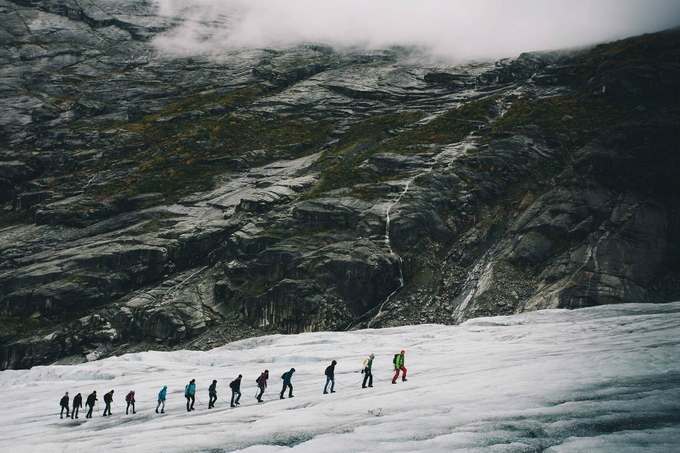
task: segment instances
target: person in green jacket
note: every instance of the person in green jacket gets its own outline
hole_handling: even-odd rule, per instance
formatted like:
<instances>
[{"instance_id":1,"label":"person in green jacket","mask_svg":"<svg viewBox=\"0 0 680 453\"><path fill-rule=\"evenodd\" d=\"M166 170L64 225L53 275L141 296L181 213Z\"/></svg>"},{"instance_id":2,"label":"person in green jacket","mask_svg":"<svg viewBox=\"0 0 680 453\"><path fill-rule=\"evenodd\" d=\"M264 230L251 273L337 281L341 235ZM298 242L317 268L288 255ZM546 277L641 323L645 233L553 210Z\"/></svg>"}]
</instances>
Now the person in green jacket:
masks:
<instances>
[{"instance_id":1,"label":"person in green jacket","mask_svg":"<svg viewBox=\"0 0 680 453\"><path fill-rule=\"evenodd\" d=\"M405 368L404 363L405 362L404 357L405 352L403 349L399 354L395 355L394 362L395 370L395 374L392 380L392 384L396 384L396 381L399 376L400 372L403 372L402 377L402 382L407 381L406 377L407 373L407 369Z\"/></svg>"},{"instance_id":2,"label":"person in green jacket","mask_svg":"<svg viewBox=\"0 0 680 453\"><path fill-rule=\"evenodd\" d=\"M368 387L373 387L372 364L375 357L374 353L370 355L363 363L363 368L362 372L364 375L363 383L362 384L362 388L367 388L367 380L368 382Z\"/></svg>"}]
</instances>

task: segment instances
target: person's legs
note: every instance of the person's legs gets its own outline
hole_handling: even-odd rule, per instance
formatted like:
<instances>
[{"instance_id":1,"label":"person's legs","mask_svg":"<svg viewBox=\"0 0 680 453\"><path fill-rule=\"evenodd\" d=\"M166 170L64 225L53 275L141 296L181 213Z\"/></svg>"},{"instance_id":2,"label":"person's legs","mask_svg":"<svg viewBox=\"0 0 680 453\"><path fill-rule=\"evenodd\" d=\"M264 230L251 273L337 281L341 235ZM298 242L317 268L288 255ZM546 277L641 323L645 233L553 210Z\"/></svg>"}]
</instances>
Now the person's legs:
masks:
<instances>
[{"instance_id":1,"label":"person's legs","mask_svg":"<svg viewBox=\"0 0 680 453\"><path fill-rule=\"evenodd\" d=\"M293 396L293 388L292 384L289 383L288 385L289 389L289 398L292 398Z\"/></svg>"},{"instance_id":2,"label":"person's legs","mask_svg":"<svg viewBox=\"0 0 680 453\"><path fill-rule=\"evenodd\" d=\"M368 387L373 387L373 380L372 371L369 370L368 372L369 380Z\"/></svg>"},{"instance_id":3,"label":"person's legs","mask_svg":"<svg viewBox=\"0 0 680 453\"><path fill-rule=\"evenodd\" d=\"M258 402L262 402L262 397L265 389L264 386L259 386L259 393L256 398Z\"/></svg>"},{"instance_id":4,"label":"person's legs","mask_svg":"<svg viewBox=\"0 0 680 453\"><path fill-rule=\"evenodd\" d=\"M237 395L235 402L236 405L239 405L240 398L242 394L240 391L236 391Z\"/></svg>"},{"instance_id":5,"label":"person's legs","mask_svg":"<svg viewBox=\"0 0 680 453\"><path fill-rule=\"evenodd\" d=\"M284 382L282 389L280 393L280 399L284 399L284 393L286 389L287 386Z\"/></svg>"},{"instance_id":6,"label":"person's legs","mask_svg":"<svg viewBox=\"0 0 680 453\"><path fill-rule=\"evenodd\" d=\"M400 373L400 369L396 369L395 375L393 376L392 381L393 384L396 383L397 378L398 378Z\"/></svg>"},{"instance_id":7,"label":"person's legs","mask_svg":"<svg viewBox=\"0 0 680 453\"><path fill-rule=\"evenodd\" d=\"M195 399L195 395L192 394L191 396L190 394L191 402L190 410L194 410Z\"/></svg>"},{"instance_id":8,"label":"person's legs","mask_svg":"<svg viewBox=\"0 0 680 453\"><path fill-rule=\"evenodd\" d=\"M324 388L324 394L328 393L328 386L331 380L330 376L326 376L327 379Z\"/></svg>"},{"instance_id":9,"label":"person's legs","mask_svg":"<svg viewBox=\"0 0 680 453\"><path fill-rule=\"evenodd\" d=\"M334 380L334 378L331 378L331 393L335 392L334 391L335 378Z\"/></svg>"},{"instance_id":10,"label":"person's legs","mask_svg":"<svg viewBox=\"0 0 680 453\"><path fill-rule=\"evenodd\" d=\"M407 369L403 366L402 365L401 369L403 373L402 374L402 381L407 381L406 377L407 375Z\"/></svg>"},{"instance_id":11,"label":"person's legs","mask_svg":"<svg viewBox=\"0 0 680 453\"><path fill-rule=\"evenodd\" d=\"M235 407L235 399L236 391L232 389L231 401L230 405L231 407Z\"/></svg>"},{"instance_id":12,"label":"person's legs","mask_svg":"<svg viewBox=\"0 0 680 453\"><path fill-rule=\"evenodd\" d=\"M191 400L189 395L185 395L185 397L187 401L186 406L187 412L189 412L191 411L190 406L190 402Z\"/></svg>"}]
</instances>

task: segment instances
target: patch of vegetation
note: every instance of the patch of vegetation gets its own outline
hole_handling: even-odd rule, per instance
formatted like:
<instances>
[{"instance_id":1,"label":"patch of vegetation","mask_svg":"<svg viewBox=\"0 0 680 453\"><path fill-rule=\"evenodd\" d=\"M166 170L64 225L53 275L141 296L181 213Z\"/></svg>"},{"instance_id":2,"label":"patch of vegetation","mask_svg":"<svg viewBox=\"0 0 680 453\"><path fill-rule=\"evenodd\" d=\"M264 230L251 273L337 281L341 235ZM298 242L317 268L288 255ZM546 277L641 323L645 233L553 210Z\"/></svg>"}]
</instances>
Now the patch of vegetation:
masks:
<instances>
[{"instance_id":1,"label":"patch of vegetation","mask_svg":"<svg viewBox=\"0 0 680 453\"><path fill-rule=\"evenodd\" d=\"M377 152L381 152L382 148L379 144L393 137L389 131L410 125L422 118L422 114L418 112L411 112L407 113L375 116L352 125L335 146L324 153L317 163L317 168L321 168L321 180L314 189L308 194L308 198L312 198L324 192L338 188L351 187L361 183L374 182L368 174L359 168L360 164Z\"/></svg>"},{"instance_id":2,"label":"patch of vegetation","mask_svg":"<svg viewBox=\"0 0 680 453\"><path fill-rule=\"evenodd\" d=\"M332 126L326 122L309 123L277 116L267 117L242 117L234 114L235 109L256 99L264 92L257 88L250 88L220 96L210 94L187 98L167 106L162 112L147 116L136 122L117 126L132 133L103 164L109 167L113 161L134 160L138 169L136 176L92 191L94 196L105 197L121 192L131 195L152 192L162 193L169 201L187 192L210 189L214 176L242 166L257 166L285 157L299 157L316 151L326 137ZM208 108L223 107L218 116L202 113Z\"/></svg>"},{"instance_id":3,"label":"patch of vegetation","mask_svg":"<svg viewBox=\"0 0 680 453\"><path fill-rule=\"evenodd\" d=\"M494 98L485 98L468 103L458 108L451 110L421 127L414 128L400 135L382 146L381 152L395 152L399 153L418 152L423 151L413 146L419 144L447 144L459 142L476 129L488 120L489 111L498 101Z\"/></svg>"},{"instance_id":4,"label":"patch of vegetation","mask_svg":"<svg viewBox=\"0 0 680 453\"><path fill-rule=\"evenodd\" d=\"M498 133L532 125L539 126L544 133L555 134L572 134L567 137L567 142L574 146L581 146L594 137L597 130L624 120L628 117L629 109L601 98L583 99L576 95L540 99L532 95L527 95L514 102L508 112L492 126L492 132Z\"/></svg>"},{"instance_id":5,"label":"patch of vegetation","mask_svg":"<svg viewBox=\"0 0 680 453\"><path fill-rule=\"evenodd\" d=\"M28 224L32 223L32 219L27 211L13 211L0 210L0 229L18 225L23 224Z\"/></svg>"}]
</instances>

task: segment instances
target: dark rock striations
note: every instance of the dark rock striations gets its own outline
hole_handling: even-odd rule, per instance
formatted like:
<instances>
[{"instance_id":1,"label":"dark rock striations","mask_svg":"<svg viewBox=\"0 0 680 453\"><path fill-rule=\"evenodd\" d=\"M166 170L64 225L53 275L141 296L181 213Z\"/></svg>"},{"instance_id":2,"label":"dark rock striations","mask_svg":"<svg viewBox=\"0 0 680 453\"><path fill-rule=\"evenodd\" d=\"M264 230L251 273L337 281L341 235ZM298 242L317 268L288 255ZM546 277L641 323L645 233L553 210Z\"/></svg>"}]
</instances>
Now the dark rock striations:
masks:
<instances>
[{"instance_id":1,"label":"dark rock striations","mask_svg":"<svg viewBox=\"0 0 680 453\"><path fill-rule=\"evenodd\" d=\"M313 44L283 49L225 50L224 55L183 57L162 54L153 40L177 25L179 18L159 16L152 2L0 1L0 313L0 369L89 360L127 351L170 348L207 348L246 336L433 322L454 323L475 317L551 308L573 308L623 302L667 302L680 297L679 227L677 178L680 135L680 33L673 31L643 36L575 52L529 53L493 64L415 65L408 49L344 50Z\"/></svg>"}]
</instances>

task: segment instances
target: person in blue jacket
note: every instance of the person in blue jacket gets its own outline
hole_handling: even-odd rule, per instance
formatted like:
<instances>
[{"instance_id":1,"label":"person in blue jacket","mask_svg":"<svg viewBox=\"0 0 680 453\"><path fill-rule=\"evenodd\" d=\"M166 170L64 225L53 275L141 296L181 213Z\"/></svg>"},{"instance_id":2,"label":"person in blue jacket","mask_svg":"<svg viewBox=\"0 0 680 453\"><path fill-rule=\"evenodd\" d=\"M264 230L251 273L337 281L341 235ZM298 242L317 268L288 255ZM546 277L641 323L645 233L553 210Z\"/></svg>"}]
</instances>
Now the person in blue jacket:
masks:
<instances>
[{"instance_id":1,"label":"person in blue jacket","mask_svg":"<svg viewBox=\"0 0 680 453\"><path fill-rule=\"evenodd\" d=\"M282 375L283 382L283 386L282 390L280 394L280 399L284 399L284 394L286 390L286 388L289 388L289 398L292 398L294 396L292 392L293 392L293 387L291 381L293 374L296 370L292 367L290 370Z\"/></svg>"},{"instance_id":2,"label":"person in blue jacket","mask_svg":"<svg viewBox=\"0 0 680 453\"><path fill-rule=\"evenodd\" d=\"M164 413L165 404L167 393L167 386L164 386L158 395L158 403L155 412L159 414L159 407L161 407L161 409L160 413Z\"/></svg>"},{"instance_id":3,"label":"person in blue jacket","mask_svg":"<svg viewBox=\"0 0 680 453\"><path fill-rule=\"evenodd\" d=\"M196 387L195 383L195 379L192 379L189 384L185 385L185 397L187 400L187 412L194 410L195 397Z\"/></svg>"}]
</instances>

